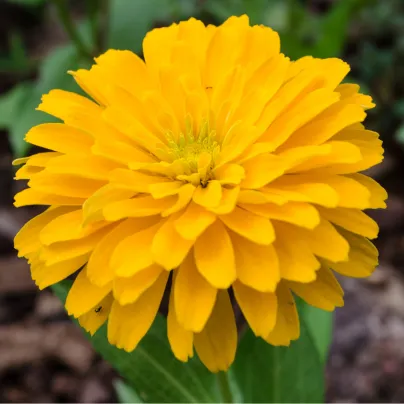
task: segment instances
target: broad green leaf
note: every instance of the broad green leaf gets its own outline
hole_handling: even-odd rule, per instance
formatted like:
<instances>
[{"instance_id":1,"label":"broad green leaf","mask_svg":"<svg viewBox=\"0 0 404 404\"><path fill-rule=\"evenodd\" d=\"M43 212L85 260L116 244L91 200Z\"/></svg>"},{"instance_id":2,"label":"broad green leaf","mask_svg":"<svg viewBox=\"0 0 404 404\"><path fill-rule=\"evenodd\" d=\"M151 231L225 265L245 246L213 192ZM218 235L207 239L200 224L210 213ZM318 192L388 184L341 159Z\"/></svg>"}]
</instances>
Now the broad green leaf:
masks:
<instances>
[{"instance_id":1,"label":"broad green leaf","mask_svg":"<svg viewBox=\"0 0 404 404\"><path fill-rule=\"evenodd\" d=\"M142 42L145 35L154 25L156 21L170 11L170 0L110 0L110 12L109 37L108 47L116 49L127 49L139 53L141 49Z\"/></svg>"},{"instance_id":2,"label":"broad green leaf","mask_svg":"<svg viewBox=\"0 0 404 404\"><path fill-rule=\"evenodd\" d=\"M236 359L232 369L242 392L244 397L244 402L250 403L300 403L304 402L313 403L324 402L324 369L318 354L316 346L303 316L300 316L301 322L301 335L297 341L293 341L289 347L273 347L260 338L255 337L251 330L247 331L240 342Z\"/></svg>"},{"instance_id":3,"label":"broad green leaf","mask_svg":"<svg viewBox=\"0 0 404 404\"><path fill-rule=\"evenodd\" d=\"M6 93L0 96L0 128L7 128L11 125L18 114L24 102L30 94L32 92L33 84L31 83L22 82L15 86L10 90Z\"/></svg>"},{"instance_id":4,"label":"broad green leaf","mask_svg":"<svg viewBox=\"0 0 404 404\"><path fill-rule=\"evenodd\" d=\"M166 321L162 316L158 315L152 327L133 352L128 353L113 346L108 343L106 333L106 326L104 326L90 339L96 351L100 353L120 374L131 387L135 389L141 398L146 402L218 402L220 398L216 377L207 370L196 357L185 364L174 358L168 343L166 333ZM71 282L65 281L54 286L53 289L59 298L65 301Z\"/></svg>"},{"instance_id":5,"label":"broad green leaf","mask_svg":"<svg viewBox=\"0 0 404 404\"><path fill-rule=\"evenodd\" d=\"M332 341L333 321L333 313L316 308L305 303L302 304L301 313L304 318L306 325L312 336L313 341L318 351L319 356L323 363L325 363L328 357L329 349Z\"/></svg>"},{"instance_id":6,"label":"broad green leaf","mask_svg":"<svg viewBox=\"0 0 404 404\"><path fill-rule=\"evenodd\" d=\"M143 403L143 401L138 395L135 390L126 384L126 383L119 379L117 379L114 383L115 390L118 398L119 402L123 404L126 403Z\"/></svg>"}]
</instances>

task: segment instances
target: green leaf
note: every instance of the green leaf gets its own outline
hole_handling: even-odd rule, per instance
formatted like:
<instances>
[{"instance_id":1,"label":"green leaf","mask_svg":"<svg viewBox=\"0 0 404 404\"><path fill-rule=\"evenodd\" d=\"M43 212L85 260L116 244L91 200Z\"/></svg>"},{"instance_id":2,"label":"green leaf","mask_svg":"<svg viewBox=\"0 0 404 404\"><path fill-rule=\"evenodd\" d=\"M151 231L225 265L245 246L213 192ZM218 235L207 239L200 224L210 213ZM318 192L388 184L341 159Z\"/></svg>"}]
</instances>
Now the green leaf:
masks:
<instances>
[{"instance_id":1,"label":"green leaf","mask_svg":"<svg viewBox=\"0 0 404 404\"><path fill-rule=\"evenodd\" d=\"M168 343L166 333L166 321L162 316L158 315L152 327L133 352L128 353L113 346L108 343L106 326L104 326L90 339L96 351L100 353L119 373L131 387L135 389L145 402L218 402L220 398L216 377L207 370L196 357L185 364L174 358ZM57 296L63 301L65 301L71 282L65 281L52 287Z\"/></svg>"},{"instance_id":2,"label":"green leaf","mask_svg":"<svg viewBox=\"0 0 404 404\"><path fill-rule=\"evenodd\" d=\"M331 10L327 12L321 21L321 25L319 34L320 38L316 45L313 56L322 58L333 57L337 57L342 53L344 44L345 44L348 32L349 23L351 22L353 14L362 0L347 0L343 1L334 2Z\"/></svg>"},{"instance_id":3,"label":"green leaf","mask_svg":"<svg viewBox=\"0 0 404 404\"><path fill-rule=\"evenodd\" d=\"M273 347L260 338L255 337L251 330L247 331L240 342L236 359L232 369L242 392L244 397L244 402L259 403L263 402L276 403L299 403L306 402L311 403L324 402L324 369L318 354L316 346L303 316L301 316L301 334L299 339L291 343L290 347Z\"/></svg>"},{"instance_id":4,"label":"green leaf","mask_svg":"<svg viewBox=\"0 0 404 404\"><path fill-rule=\"evenodd\" d=\"M304 303L302 303L301 312L312 337L314 343L316 347L320 358L323 363L325 363L328 357L329 349L332 341L333 321L333 313L322 310Z\"/></svg>"},{"instance_id":5,"label":"green leaf","mask_svg":"<svg viewBox=\"0 0 404 404\"><path fill-rule=\"evenodd\" d=\"M159 18L171 10L171 3L167 0L111 0L110 7L109 42L107 47L117 49L127 49L139 53L141 50L142 42L145 35L153 26L154 22Z\"/></svg>"},{"instance_id":6,"label":"green leaf","mask_svg":"<svg viewBox=\"0 0 404 404\"><path fill-rule=\"evenodd\" d=\"M118 399L120 403L142 403L144 402L138 395L133 388L132 388L126 384L126 383L119 379L118 379L114 382L114 386L117 394Z\"/></svg>"},{"instance_id":7,"label":"green leaf","mask_svg":"<svg viewBox=\"0 0 404 404\"><path fill-rule=\"evenodd\" d=\"M66 72L71 69L76 69L85 63L79 61L75 48L71 45L67 45L56 49L45 58L39 70L39 77L36 83L31 85L29 91L27 89L21 102L16 110L18 117L12 120L9 124L10 137L15 157L20 157L26 154L29 146L24 140L25 135L30 128L36 125L47 122L55 122L57 119L35 109L39 105L42 95L48 92L52 89L62 89L70 91L79 91L79 88L72 77Z\"/></svg>"}]
</instances>

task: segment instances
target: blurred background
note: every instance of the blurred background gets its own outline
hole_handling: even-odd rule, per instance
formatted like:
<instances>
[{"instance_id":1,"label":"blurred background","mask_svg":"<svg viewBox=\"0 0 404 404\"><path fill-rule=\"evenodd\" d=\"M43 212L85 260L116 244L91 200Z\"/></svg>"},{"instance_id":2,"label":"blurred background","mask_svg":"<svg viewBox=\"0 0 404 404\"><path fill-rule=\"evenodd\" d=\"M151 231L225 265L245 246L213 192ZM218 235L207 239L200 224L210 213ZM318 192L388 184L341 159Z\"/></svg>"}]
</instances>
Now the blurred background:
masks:
<instances>
[{"instance_id":1,"label":"blurred background","mask_svg":"<svg viewBox=\"0 0 404 404\"><path fill-rule=\"evenodd\" d=\"M367 127L380 132L386 150L384 162L369 173L389 191L388 210L370 213L378 221L381 230L377 245L380 250L380 266L369 280L343 280L346 297L345 307L337 310L334 321L333 341L326 371L328 402L404 402L404 107L404 0L398 0L64 0L0 0L0 402L113 402L118 399L116 390L117 376L107 363L97 356L80 330L68 320L58 299L48 289L39 293L30 278L29 269L25 261L18 259L13 249L13 237L24 222L38 212L40 208L13 208L13 195L26 184L13 182L12 158L37 152L24 144L23 137L32 125L51 120L47 115L34 111L42 94L53 88L79 91L67 70L90 66L92 58L107 48L130 49L141 54L141 39L149 29L166 25L193 16L207 23L219 24L230 15L248 14L252 23L263 23L280 32L283 52L293 59L306 55L321 57L342 57L353 67L347 81L360 83L362 92L373 95L378 107L369 113Z\"/></svg>"}]
</instances>

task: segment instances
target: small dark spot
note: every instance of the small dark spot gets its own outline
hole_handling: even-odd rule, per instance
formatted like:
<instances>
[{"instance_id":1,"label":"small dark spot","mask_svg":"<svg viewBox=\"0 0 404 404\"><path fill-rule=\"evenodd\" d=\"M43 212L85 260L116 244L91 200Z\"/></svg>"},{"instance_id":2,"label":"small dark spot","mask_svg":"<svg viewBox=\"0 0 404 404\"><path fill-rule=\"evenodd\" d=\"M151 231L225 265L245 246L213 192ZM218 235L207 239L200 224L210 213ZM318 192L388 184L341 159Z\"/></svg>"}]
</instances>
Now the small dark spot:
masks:
<instances>
[{"instance_id":1,"label":"small dark spot","mask_svg":"<svg viewBox=\"0 0 404 404\"><path fill-rule=\"evenodd\" d=\"M208 182L202 182L202 180L200 180L200 184L202 188L206 188L208 186Z\"/></svg>"},{"instance_id":2,"label":"small dark spot","mask_svg":"<svg viewBox=\"0 0 404 404\"><path fill-rule=\"evenodd\" d=\"M96 312L94 313L98 313L102 310L102 306L97 307L94 311Z\"/></svg>"},{"instance_id":3,"label":"small dark spot","mask_svg":"<svg viewBox=\"0 0 404 404\"><path fill-rule=\"evenodd\" d=\"M209 86L208 87L207 85L206 90L210 90L214 87Z\"/></svg>"}]
</instances>

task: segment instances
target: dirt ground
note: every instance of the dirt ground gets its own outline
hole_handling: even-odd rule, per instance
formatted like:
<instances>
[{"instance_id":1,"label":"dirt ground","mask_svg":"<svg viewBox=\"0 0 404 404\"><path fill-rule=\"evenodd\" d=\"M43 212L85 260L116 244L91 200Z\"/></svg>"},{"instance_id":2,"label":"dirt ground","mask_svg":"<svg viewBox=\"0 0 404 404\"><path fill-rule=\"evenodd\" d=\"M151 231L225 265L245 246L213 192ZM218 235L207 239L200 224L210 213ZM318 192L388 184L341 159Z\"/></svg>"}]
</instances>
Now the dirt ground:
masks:
<instances>
[{"instance_id":1,"label":"dirt ground","mask_svg":"<svg viewBox=\"0 0 404 404\"><path fill-rule=\"evenodd\" d=\"M34 208L14 209L12 205L13 195L25 185L13 183L12 156L6 134L3 130L0 134L0 402L115 402L116 398L113 388L113 381L116 376L109 366L95 354L80 330L69 321L58 299L49 291L39 292L31 280L27 264L16 257L13 247L13 237L24 222L37 212ZM336 311L334 339L327 369L327 402L404 402L404 200L402 178L404 157L401 150L392 142L387 142L385 162L371 171L371 175L383 184L389 192L388 210L373 214L382 229L377 243L380 250L380 265L370 279L364 280L343 279L342 283L346 292L345 307ZM30 45L34 50L45 31L34 21L30 21L27 29L27 18L13 10L5 12L0 2L0 48L11 23L24 27ZM8 73L0 73L0 92L6 91L20 78Z\"/></svg>"}]
</instances>

